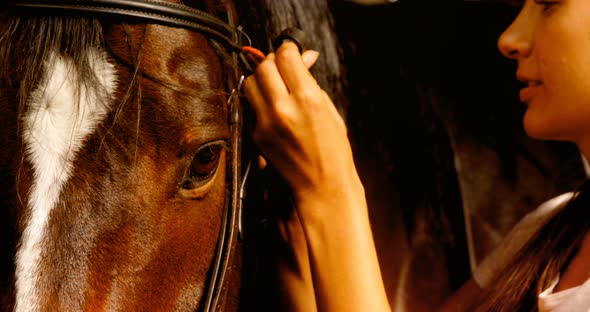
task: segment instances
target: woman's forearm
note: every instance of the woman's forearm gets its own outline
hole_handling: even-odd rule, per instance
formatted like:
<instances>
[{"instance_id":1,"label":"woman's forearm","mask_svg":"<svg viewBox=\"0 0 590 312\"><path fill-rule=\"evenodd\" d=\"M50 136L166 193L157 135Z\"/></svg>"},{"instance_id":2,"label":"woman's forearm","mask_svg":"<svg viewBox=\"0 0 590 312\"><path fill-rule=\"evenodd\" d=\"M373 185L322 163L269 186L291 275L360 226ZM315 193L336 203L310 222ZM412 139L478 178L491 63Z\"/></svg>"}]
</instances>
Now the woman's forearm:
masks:
<instances>
[{"instance_id":1,"label":"woman's forearm","mask_svg":"<svg viewBox=\"0 0 590 312\"><path fill-rule=\"evenodd\" d=\"M308 251L294 248L299 255L307 254L318 311L385 311L389 310L371 231L363 188L355 168L345 122L329 97L320 87L308 70L317 57L317 52L307 51L301 55L296 45L286 41L275 53L271 53L257 66L256 73L244 82L246 94L256 113L256 126L253 137L259 148L275 167L290 186L294 194L296 209L301 222ZM293 284L285 283L297 302L301 293L296 279ZM293 277L286 274L287 281Z\"/></svg>"},{"instance_id":2,"label":"woman's forearm","mask_svg":"<svg viewBox=\"0 0 590 312\"><path fill-rule=\"evenodd\" d=\"M306 238L312 278L314 285L316 301L319 311L390 311L382 279L376 251L373 240L363 188L361 183L356 178L329 196L300 196L297 204ZM322 192L323 195L329 194L329 192Z\"/></svg>"},{"instance_id":3,"label":"woman's forearm","mask_svg":"<svg viewBox=\"0 0 590 312\"><path fill-rule=\"evenodd\" d=\"M281 236L285 244L282 248L278 248L282 251L279 257L278 269L279 285L281 290L280 307L280 311L289 311L293 312L298 311L312 312L317 311L313 282L310 269L308 250L305 235L296 211L297 210L293 210L288 218L279 221L278 225Z\"/></svg>"}]
</instances>

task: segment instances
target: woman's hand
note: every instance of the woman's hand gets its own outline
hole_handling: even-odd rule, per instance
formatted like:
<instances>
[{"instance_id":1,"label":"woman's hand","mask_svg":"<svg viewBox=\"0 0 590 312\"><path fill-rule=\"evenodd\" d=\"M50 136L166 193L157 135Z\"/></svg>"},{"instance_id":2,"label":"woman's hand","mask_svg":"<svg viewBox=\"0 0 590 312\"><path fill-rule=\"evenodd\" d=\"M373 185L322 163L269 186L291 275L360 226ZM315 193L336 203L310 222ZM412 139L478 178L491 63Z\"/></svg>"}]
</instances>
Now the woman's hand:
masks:
<instances>
[{"instance_id":1,"label":"woman's hand","mask_svg":"<svg viewBox=\"0 0 590 312\"><path fill-rule=\"evenodd\" d=\"M276 168L291 187L295 201L297 219L292 217L283 229L283 237L294 236L288 239L297 259L300 270L297 274L287 274L295 271L284 270L283 274L291 300L302 303L300 307L305 307L314 297L319 311L389 311L371 231L363 188L355 167L344 121L327 95L318 85L307 69L314 63L317 53L307 51L300 55L295 44L287 42L257 66L256 73L245 80L245 91L256 113L257 123L253 138L264 155ZM312 290L315 296L308 293Z\"/></svg>"},{"instance_id":2,"label":"woman's hand","mask_svg":"<svg viewBox=\"0 0 590 312\"><path fill-rule=\"evenodd\" d=\"M290 185L296 201L303 197L316 196L336 196L343 188L342 181L347 183L358 180L344 122L329 97L320 87L308 71L317 58L318 53L314 51L307 51L300 55L296 45L287 41L277 50L276 54L271 53L258 66L255 74L245 80L245 91L256 113L257 122L253 137L264 155L277 169Z\"/></svg>"}]
</instances>

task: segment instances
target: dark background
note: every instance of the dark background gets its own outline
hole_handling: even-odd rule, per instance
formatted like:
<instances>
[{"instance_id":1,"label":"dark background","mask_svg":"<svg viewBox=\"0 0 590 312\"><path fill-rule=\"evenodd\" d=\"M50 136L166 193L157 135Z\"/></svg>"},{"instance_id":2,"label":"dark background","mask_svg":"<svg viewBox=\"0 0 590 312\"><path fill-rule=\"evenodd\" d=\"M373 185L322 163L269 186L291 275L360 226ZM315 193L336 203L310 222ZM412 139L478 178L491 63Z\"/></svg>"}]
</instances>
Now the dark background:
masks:
<instances>
[{"instance_id":1,"label":"dark background","mask_svg":"<svg viewBox=\"0 0 590 312\"><path fill-rule=\"evenodd\" d=\"M343 62L346 69L348 99L347 120L360 174L364 182L377 246L384 276L395 275L396 258L411 257L414 280L438 279L447 280L449 290L456 289L468 279L472 268L495 247L501 238L522 216L553 196L573 189L585 178L577 147L570 143L531 140L526 136L521 122L525 106L517 100L520 84L516 79L516 62L503 57L497 47L497 39L517 15L519 8L499 1L421 0L401 0L392 4L364 6L345 1L332 1L335 26L342 45ZM434 286L410 286L417 298ZM432 270L432 261L441 261L443 267L440 271ZM401 223L405 230L401 234L391 229ZM407 243L407 249L399 248L400 242Z\"/></svg>"},{"instance_id":2,"label":"dark background","mask_svg":"<svg viewBox=\"0 0 590 312\"><path fill-rule=\"evenodd\" d=\"M451 293L463 284L477 265L498 243L520 218L546 200L560 193L574 189L585 178L577 148L570 143L533 141L523 131L521 121L525 106L518 101L519 84L515 77L516 63L503 57L497 49L497 39L518 13L518 9L499 1L425 0L401 0L392 4L365 6L342 0L332 0L331 5L334 25L341 45L341 60L346 79L345 89L346 99L335 98L335 102L345 113L358 170L365 188L374 237L385 285L390 301L408 311L432 311ZM244 258L252 269L243 276L243 295L240 303L244 310L275 310L280 304L275 282L276 272L265 275L260 272L273 267L271 246L281 246L281 242L269 242L274 236L267 231L273 222L253 216L245 224L256 224L257 228L251 229ZM263 216L271 215L286 197L276 189L263 200L268 203ZM249 178L249 187L277 180L254 175ZM250 188L247 207L258 207L254 194L260 193Z\"/></svg>"}]
</instances>

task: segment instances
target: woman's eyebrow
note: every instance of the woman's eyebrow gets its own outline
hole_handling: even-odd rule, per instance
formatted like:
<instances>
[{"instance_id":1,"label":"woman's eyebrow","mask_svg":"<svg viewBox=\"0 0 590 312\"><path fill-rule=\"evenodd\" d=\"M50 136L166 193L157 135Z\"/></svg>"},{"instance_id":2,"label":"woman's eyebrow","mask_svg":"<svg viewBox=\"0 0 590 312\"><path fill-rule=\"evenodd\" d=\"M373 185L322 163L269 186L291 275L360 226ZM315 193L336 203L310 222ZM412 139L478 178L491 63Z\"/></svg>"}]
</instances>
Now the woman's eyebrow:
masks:
<instances>
[{"instance_id":1,"label":"woman's eyebrow","mask_svg":"<svg viewBox=\"0 0 590 312\"><path fill-rule=\"evenodd\" d=\"M465 2L472 2L491 3L502 3L507 4L513 6L521 6L524 4L525 0L462 0Z\"/></svg>"}]
</instances>

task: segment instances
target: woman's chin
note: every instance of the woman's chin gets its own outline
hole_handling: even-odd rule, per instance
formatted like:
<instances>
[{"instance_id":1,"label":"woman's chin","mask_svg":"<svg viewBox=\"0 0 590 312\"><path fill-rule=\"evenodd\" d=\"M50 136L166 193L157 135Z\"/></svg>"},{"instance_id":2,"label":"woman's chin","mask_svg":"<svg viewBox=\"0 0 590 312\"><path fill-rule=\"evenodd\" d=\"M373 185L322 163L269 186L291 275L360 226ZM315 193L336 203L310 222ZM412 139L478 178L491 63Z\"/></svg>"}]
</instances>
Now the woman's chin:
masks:
<instances>
[{"instance_id":1,"label":"woman's chin","mask_svg":"<svg viewBox=\"0 0 590 312\"><path fill-rule=\"evenodd\" d=\"M555 135L551 129L547 124L536 118L527 112L524 117L523 124L524 130L528 136L534 139L543 140L553 140Z\"/></svg>"}]
</instances>

